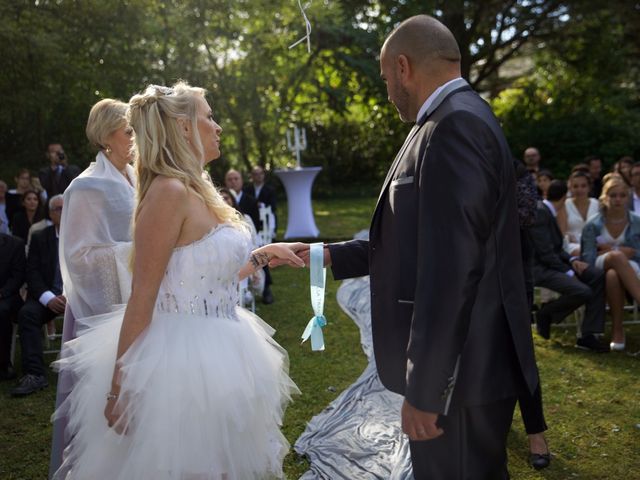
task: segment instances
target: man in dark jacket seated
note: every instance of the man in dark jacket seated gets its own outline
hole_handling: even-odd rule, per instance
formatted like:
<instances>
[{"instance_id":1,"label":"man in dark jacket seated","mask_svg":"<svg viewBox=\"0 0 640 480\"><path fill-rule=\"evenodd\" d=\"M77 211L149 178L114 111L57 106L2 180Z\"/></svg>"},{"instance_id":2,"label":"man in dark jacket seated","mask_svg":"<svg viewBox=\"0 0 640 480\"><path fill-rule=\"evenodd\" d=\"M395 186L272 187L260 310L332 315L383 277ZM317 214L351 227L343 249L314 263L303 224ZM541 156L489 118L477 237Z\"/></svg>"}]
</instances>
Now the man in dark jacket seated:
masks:
<instances>
[{"instance_id":1,"label":"man in dark jacket seated","mask_svg":"<svg viewBox=\"0 0 640 480\"><path fill-rule=\"evenodd\" d=\"M11 364L10 355L12 328L12 318L20 309L22 302L19 291L24 282L26 268L25 245L22 239L8 234L0 233L0 280L0 380L7 380L15 378L15 373Z\"/></svg>"},{"instance_id":2,"label":"man in dark jacket seated","mask_svg":"<svg viewBox=\"0 0 640 480\"><path fill-rule=\"evenodd\" d=\"M63 204L63 195L56 195L49 201L49 212L53 225L34 233L31 242L27 262L27 282L28 298L18 314L18 322L24 375L21 379L19 385L10 392L14 396L25 396L31 394L48 386L43 356L42 335L42 326L59 315L63 315L66 307L66 299L62 294L62 281L59 264L58 249L59 226Z\"/></svg>"},{"instance_id":3,"label":"man in dark jacket seated","mask_svg":"<svg viewBox=\"0 0 640 480\"><path fill-rule=\"evenodd\" d=\"M563 248L563 237L556 220L557 212L564 208L567 190L566 184L559 180L553 180L548 190L547 199L539 202L535 224L528 230L534 250L534 265L533 272L535 286L546 288L560 294L560 297L543 304L537 314L536 324L538 333L545 339L550 339L550 325L561 321L582 304L586 306L581 335L575 346L597 352L609 352L609 347L598 340L595 335L603 332L605 313L604 283L605 279L604 272L581 261L576 257L571 257Z\"/></svg>"}]
</instances>

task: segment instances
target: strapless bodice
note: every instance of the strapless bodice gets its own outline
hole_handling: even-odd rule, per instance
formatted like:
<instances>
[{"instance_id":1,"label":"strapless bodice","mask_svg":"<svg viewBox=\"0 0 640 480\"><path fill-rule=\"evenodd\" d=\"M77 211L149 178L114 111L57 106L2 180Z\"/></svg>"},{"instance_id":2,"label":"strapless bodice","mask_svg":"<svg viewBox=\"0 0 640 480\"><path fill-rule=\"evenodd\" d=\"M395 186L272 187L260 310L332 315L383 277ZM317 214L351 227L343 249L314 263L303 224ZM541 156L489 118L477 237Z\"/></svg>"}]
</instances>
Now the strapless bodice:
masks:
<instances>
[{"instance_id":1,"label":"strapless bodice","mask_svg":"<svg viewBox=\"0 0 640 480\"><path fill-rule=\"evenodd\" d=\"M247 262L250 251L251 241L249 233L236 228L227 223L222 223L213 228L202 238L190 244L175 248L168 263L167 269L159 290L156 305L156 313L177 313L207 316L234 317L239 298L238 285L238 271Z\"/></svg>"}]
</instances>

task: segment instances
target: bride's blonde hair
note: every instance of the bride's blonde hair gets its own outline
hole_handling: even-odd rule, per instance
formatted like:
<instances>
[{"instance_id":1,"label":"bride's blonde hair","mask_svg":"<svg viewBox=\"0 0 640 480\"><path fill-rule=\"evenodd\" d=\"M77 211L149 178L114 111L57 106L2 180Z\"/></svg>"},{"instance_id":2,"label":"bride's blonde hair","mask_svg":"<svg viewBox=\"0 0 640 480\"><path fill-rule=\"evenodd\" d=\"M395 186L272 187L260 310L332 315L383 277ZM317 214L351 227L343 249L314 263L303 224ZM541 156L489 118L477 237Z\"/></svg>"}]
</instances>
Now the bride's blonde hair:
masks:
<instances>
[{"instance_id":1,"label":"bride's blonde hair","mask_svg":"<svg viewBox=\"0 0 640 480\"><path fill-rule=\"evenodd\" d=\"M186 82L180 81L172 87L150 85L141 93L130 98L127 119L133 129L132 156L137 173L138 184L136 213L134 217L134 225L142 203L154 178L160 175L179 179L188 190L204 201L207 206L220 222L228 222L235 227L244 228L243 221L237 211L228 205L214 186L207 172L203 170L201 158L205 155L197 126L197 98L204 97L206 93L205 89L189 86ZM190 124L192 133L191 145L184 135L183 126L179 124L178 119L182 119Z\"/></svg>"}]
</instances>

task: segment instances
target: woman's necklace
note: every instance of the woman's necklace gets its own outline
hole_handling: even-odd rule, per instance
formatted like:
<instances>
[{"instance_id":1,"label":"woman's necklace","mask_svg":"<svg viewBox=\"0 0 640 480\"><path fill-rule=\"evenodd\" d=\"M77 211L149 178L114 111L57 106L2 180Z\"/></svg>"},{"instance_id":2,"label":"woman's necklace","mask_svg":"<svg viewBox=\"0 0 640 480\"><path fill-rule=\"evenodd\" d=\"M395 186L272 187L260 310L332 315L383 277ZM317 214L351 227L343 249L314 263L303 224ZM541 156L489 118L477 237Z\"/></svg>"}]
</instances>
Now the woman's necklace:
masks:
<instances>
[{"instance_id":1,"label":"woman's necklace","mask_svg":"<svg viewBox=\"0 0 640 480\"><path fill-rule=\"evenodd\" d=\"M627 220L626 216L619 218L616 219L612 218L607 218L607 223L614 225L619 225L625 223Z\"/></svg>"}]
</instances>

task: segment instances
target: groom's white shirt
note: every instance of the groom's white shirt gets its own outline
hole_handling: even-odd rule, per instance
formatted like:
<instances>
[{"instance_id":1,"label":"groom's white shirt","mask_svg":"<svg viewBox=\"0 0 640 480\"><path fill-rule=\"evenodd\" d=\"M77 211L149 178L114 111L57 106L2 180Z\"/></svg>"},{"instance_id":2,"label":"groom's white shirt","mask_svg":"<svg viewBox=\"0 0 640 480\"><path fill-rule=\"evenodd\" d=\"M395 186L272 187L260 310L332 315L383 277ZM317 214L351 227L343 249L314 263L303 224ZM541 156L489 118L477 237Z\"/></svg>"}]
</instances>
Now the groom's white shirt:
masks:
<instances>
[{"instance_id":1,"label":"groom's white shirt","mask_svg":"<svg viewBox=\"0 0 640 480\"><path fill-rule=\"evenodd\" d=\"M416 122L426 113L433 102L438 95L439 95L441 91L445 89L448 85L461 79L461 76L451 80L442 85L435 90L425 101L421 107L416 118Z\"/></svg>"}]
</instances>

